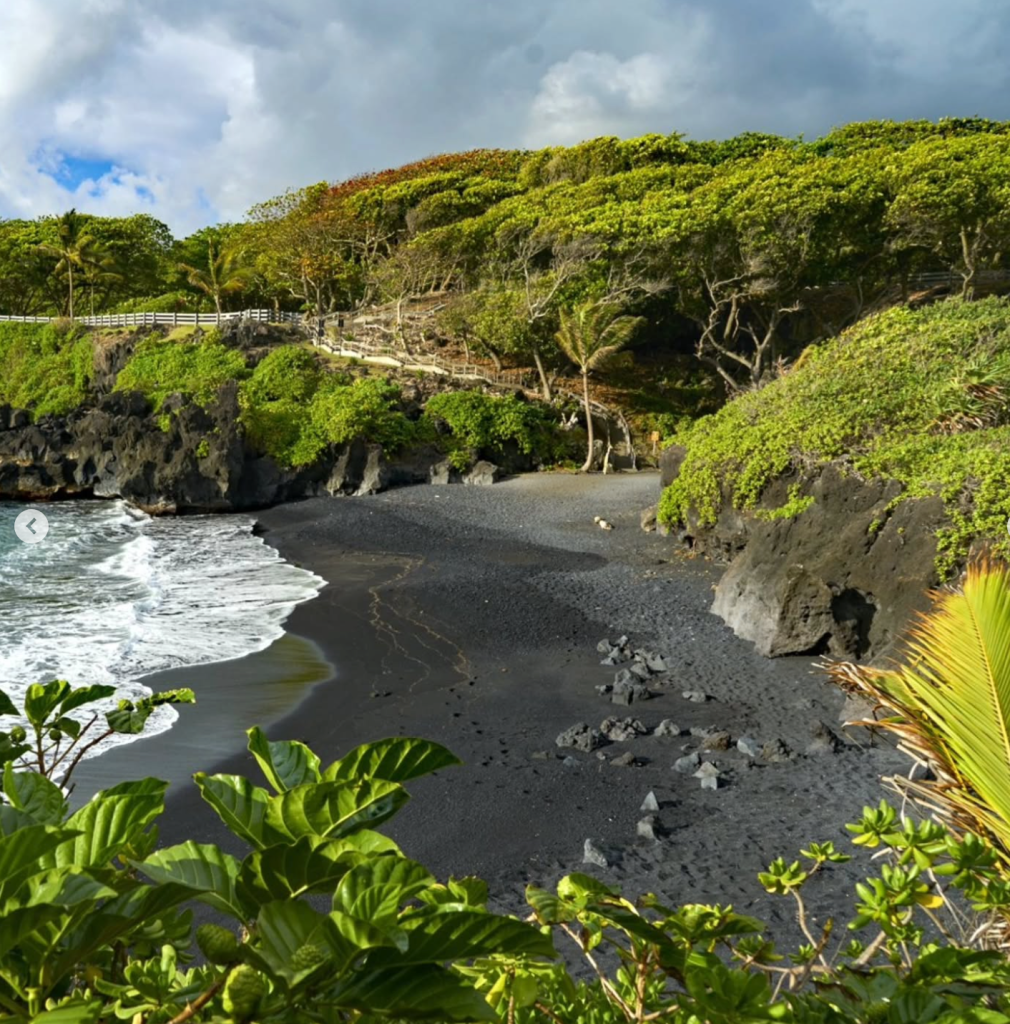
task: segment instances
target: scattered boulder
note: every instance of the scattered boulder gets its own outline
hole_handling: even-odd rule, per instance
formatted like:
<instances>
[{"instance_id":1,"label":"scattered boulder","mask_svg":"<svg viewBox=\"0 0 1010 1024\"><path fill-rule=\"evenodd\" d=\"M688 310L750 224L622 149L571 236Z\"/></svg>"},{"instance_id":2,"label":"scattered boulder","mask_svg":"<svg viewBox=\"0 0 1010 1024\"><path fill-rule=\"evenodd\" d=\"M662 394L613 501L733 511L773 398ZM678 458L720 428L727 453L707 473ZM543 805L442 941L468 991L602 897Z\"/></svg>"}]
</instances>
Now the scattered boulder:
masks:
<instances>
[{"instance_id":1,"label":"scattered boulder","mask_svg":"<svg viewBox=\"0 0 1010 1024\"><path fill-rule=\"evenodd\" d=\"M842 747L842 743L827 724L822 721L816 721L811 728L812 741L807 747L805 753L809 756L819 756L836 753Z\"/></svg>"},{"instance_id":2,"label":"scattered boulder","mask_svg":"<svg viewBox=\"0 0 1010 1024\"><path fill-rule=\"evenodd\" d=\"M611 764L620 767L631 767L635 766L637 762L635 757L632 752L628 751L614 758L610 762Z\"/></svg>"},{"instance_id":3,"label":"scattered boulder","mask_svg":"<svg viewBox=\"0 0 1010 1024\"><path fill-rule=\"evenodd\" d=\"M657 506L654 505L642 511L640 518L640 525L642 530L646 532L655 532L657 525Z\"/></svg>"},{"instance_id":4,"label":"scattered boulder","mask_svg":"<svg viewBox=\"0 0 1010 1024\"><path fill-rule=\"evenodd\" d=\"M719 768L710 762L704 762L693 775L700 780L702 789L717 789L719 786L719 781L721 773Z\"/></svg>"},{"instance_id":5,"label":"scattered boulder","mask_svg":"<svg viewBox=\"0 0 1010 1024\"><path fill-rule=\"evenodd\" d=\"M573 748L587 753L592 751L600 745L600 734L584 722L580 722L563 731L556 739L556 746L564 748Z\"/></svg>"},{"instance_id":6,"label":"scattered boulder","mask_svg":"<svg viewBox=\"0 0 1010 1024\"><path fill-rule=\"evenodd\" d=\"M597 652L608 656L611 652L612 646L609 639L602 639L597 645Z\"/></svg>"},{"instance_id":7,"label":"scattered boulder","mask_svg":"<svg viewBox=\"0 0 1010 1024\"><path fill-rule=\"evenodd\" d=\"M701 750L714 751L725 751L730 748L732 741L731 734L724 731L717 731L712 733L704 739L701 745Z\"/></svg>"},{"instance_id":8,"label":"scattered boulder","mask_svg":"<svg viewBox=\"0 0 1010 1024\"><path fill-rule=\"evenodd\" d=\"M694 726L689 729L689 734L693 737L700 739L706 739L718 732L722 731L713 726Z\"/></svg>"},{"instance_id":9,"label":"scattered boulder","mask_svg":"<svg viewBox=\"0 0 1010 1024\"><path fill-rule=\"evenodd\" d=\"M650 813L659 812L659 804L654 792L650 791L646 796L640 807L640 811Z\"/></svg>"},{"instance_id":10,"label":"scattered boulder","mask_svg":"<svg viewBox=\"0 0 1010 1024\"><path fill-rule=\"evenodd\" d=\"M487 460L479 460L463 477L463 483L468 485L487 486L497 483L502 478L502 473L499 467Z\"/></svg>"},{"instance_id":11,"label":"scattered boulder","mask_svg":"<svg viewBox=\"0 0 1010 1024\"><path fill-rule=\"evenodd\" d=\"M586 838L584 845L583 863L599 867L605 868L609 867L609 862L607 857L603 850L590 839Z\"/></svg>"},{"instance_id":12,"label":"scattered boulder","mask_svg":"<svg viewBox=\"0 0 1010 1024\"><path fill-rule=\"evenodd\" d=\"M656 820L654 816L648 815L638 821L636 828L637 837L653 841L657 841L658 837L656 834Z\"/></svg>"},{"instance_id":13,"label":"scattered boulder","mask_svg":"<svg viewBox=\"0 0 1010 1024\"><path fill-rule=\"evenodd\" d=\"M791 760L792 754L788 746L780 739L774 739L764 744L761 751L761 759L770 763L779 763Z\"/></svg>"},{"instance_id":14,"label":"scattered boulder","mask_svg":"<svg viewBox=\"0 0 1010 1024\"><path fill-rule=\"evenodd\" d=\"M573 756L569 755L564 758L562 763L565 768L570 769L577 769L581 767L582 762Z\"/></svg>"},{"instance_id":15,"label":"scattered boulder","mask_svg":"<svg viewBox=\"0 0 1010 1024\"><path fill-rule=\"evenodd\" d=\"M650 654L645 657L645 662L650 671L657 674L668 671L668 666L665 659L662 655Z\"/></svg>"},{"instance_id":16,"label":"scattered boulder","mask_svg":"<svg viewBox=\"0 0 1010 1024\"><path fill-rule=\"evenodd\" d=\"M661 737L670 736L679 736L681 732L680 727L671 719L664 719L658 724L654 730L653 735Z\"/></svg>"},{"instance_id":17,"label":"scattered boulder","mask_svg":"<svg viewBox=\"0 0 1010 1024\"><path fill-rule=\"evenodd\" d=\"M651 693L646 685L640 682L626 682L613 685L611 696L612 703L624 706L629 706L635 702L639 702L651 698Z\"/></svg>"},{"instance_id":18,"label":"scattered boulder","mask_svg":"<svg viewBox=\"0 0 1010 1024\"><path fill-rule=\"evenodd\" d=\"M750 737L740 737L737 741L736 746L739 751L750 758L757 758L761 752L761 748L757 741Z\"/></svg>"},{"instance_id":19,"label":"scattered boulder","mask_svg":"<svg viewBox=\"0 0 1010 1024\"><path fill-rule=\"evenodd\" d=\"M613 690L612 684L600 684L595 687L596 692L602 696L608 696Z\"/></svg>"},{"instance_id":20,"label":"scattered boulder","mask_svg":"<svg viewBox=\"0 0 1010 1024\"><path fill-rule=\"evenodd\" d=\"M709 696L705 692L698 690L690 690L682 692L682 697L686 700L696 703L705 703L709 700Z\"/></svg>"},{"instance_id":21,"label":"scattered boulder","mask_svg":"<svg viewBox=\"0 0 1010 1024\"><path fill-rule=\"evenodd\" d=\"M699 767L701 763L700 755L695 751L676 760L673 766L674 770L682 774L693 774Z\"/></svg>"},{"instance_id":22,"label":"scattered boulder","mask_svg":"<svg viewBox=\"0 0 1010 1024\"><path fill-rule=\"evenodd\" d=\"M652 673L643 662L635 661L627 671L632 675L643 681L647 681Z\"/></svg>"},{"instance_id":23,"label":"scattered boulder","mask_svg":"<svg viewBox=\"0 0 1010 1024\"><path fill-rule=\"evenodd\" d=\"M548 751L535 751L529 755L531 760L550 760L554 758L554 755Z\"/></svg>"},{"instance_id":24,"label":"scattered boulder","mask_svg":"<svg viewBox=\"0 0 1010 1024\"><path fill-rule=\"evenodd\" d=\"M646 734L648 730L638 719L626 718L620 720L613 717L609 717L601 723L600 733L613 742L622 742L633 739L638 736Z\"/></svg>"}]
</instances>

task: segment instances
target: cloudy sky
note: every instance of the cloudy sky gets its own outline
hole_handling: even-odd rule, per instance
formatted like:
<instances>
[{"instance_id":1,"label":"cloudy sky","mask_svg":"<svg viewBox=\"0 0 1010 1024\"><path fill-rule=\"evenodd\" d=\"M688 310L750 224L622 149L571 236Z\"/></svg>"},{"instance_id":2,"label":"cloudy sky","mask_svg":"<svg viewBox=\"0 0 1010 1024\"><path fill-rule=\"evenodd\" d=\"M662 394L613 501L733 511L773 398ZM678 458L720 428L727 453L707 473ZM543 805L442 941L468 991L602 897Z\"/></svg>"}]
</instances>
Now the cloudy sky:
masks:
<instances>
[{"instance_id":1,"label":"cloudy sky","mask_svg":"<svg viewBox=\"0 0 1010 1024\"><path fill-rule=\"evenodd\" d=\"M695 138L721 138L746 129L813 136L852 119L970 115L1010 119L1009 6L1002 0L0 0L0 218L59 212L71 206L102 214L153 213L180 235L217 220L239 219L254 202L318 180L335 180L440 152L485 146L532 147L608 134L681 131Z\"/></svg>"}]
</instances>

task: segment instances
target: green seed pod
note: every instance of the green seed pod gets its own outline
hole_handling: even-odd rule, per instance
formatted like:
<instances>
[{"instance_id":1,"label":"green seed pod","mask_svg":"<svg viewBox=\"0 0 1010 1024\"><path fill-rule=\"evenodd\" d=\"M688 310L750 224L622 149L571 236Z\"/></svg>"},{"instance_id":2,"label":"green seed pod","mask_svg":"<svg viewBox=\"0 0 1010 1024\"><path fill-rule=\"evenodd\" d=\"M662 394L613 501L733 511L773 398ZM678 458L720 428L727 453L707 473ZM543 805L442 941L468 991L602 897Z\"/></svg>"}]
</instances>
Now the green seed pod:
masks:
<instances>
[{"instance_id":1,"label":"green seed pod","mask_svg":"<svg viewBox=\"0 0 1010 1024\"><path fill-rule=\"evenodd\" d=\"M260 975L251 967L242 963L232 970L225 985L222 1000L223 1009L237 1021L247 1021L255 1012L267 989Z\"/></svg>"},{"instance_id":2,"label":"green seed pod","mask_svg":"<svg viewBox=\"0 0 1010 1024\"><path fill-rule=\"evenodd\" d=\"M63 736L62 729L54 728L50 729L48 735L51 740L56 741L60 740Z\"/></svg>"},{"instance_id":3,"label":"green seed pod","mask_svg":"<svg viewBox=\"0 0 1010 1024\"><path fill-rule=\"evenodd\" d=\"M234 934L226 928L213 924L204 924L197 928L195 936L198 947L210 963L217 965L224 966L235 963L240 959L240 946Z\"/></svg>"},{"instance_id":4,"label":"green seed pod","mask_svg":"<svg viewBox=\"0 0 1010 1024\"><path fill-rule=\"evenodd\" d=\"M297 972L308 970L323 962L326 958L324 951L314 944L308 943L298 948L292 956L291 961L291 969Z\"/></svg>"},{"instance_id":5,"label":"green seed pod","mask_svg":"<svg viewBox=\"0 0 1010 1024\"><path fill-rule=\"evenodd\" d=\"M12 728L9 735L11 740L16 743L23 743L27 737L26 729L19 725Z\"/></svg>"}]
</instances>

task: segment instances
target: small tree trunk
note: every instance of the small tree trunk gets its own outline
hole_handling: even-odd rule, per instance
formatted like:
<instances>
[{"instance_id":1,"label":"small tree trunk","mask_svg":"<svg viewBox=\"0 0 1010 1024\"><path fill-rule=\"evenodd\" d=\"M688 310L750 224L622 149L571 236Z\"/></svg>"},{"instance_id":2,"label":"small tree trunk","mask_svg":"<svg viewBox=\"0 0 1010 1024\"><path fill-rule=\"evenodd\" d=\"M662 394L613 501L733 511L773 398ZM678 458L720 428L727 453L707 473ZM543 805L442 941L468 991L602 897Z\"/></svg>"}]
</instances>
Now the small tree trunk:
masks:
<instances>
[{"instance_id":1,"label":"small tree trunk","mask_svg":"<svg viewBox=\"0 0 1010 1024\"><path fill-rule=\"evenodd\" d=\"M72 264L68 259L69 287L69 317L72 321L74 318L74 296L73 273Z\"/></svg>"},{"instance_id":2,"label":"small tree trunk","mask_svg":"<svg viewBox=\"0 0 1010 1024\"><path fill-rule=\"evenodd\" d=\"M552 391L550 379L548 378L539 349L533 348L533 355L535 363L540 379L543 399L548 402L552 400Z\"/></svg>"},{"instance_id":3,"label":"small tree trunk","mask_svg":"<svg viewBox=\"0 0 1010 1024\"><path fill-rule=\"evenodd\" d=\"M586 460L582 468L582 472L587 472L591 470L594 457L594 434L589 391L588 386L588 373L584 370L582 374L583 382L583 394L585 411L587 435L587 455Z\"/></svg>"}]
</instances>

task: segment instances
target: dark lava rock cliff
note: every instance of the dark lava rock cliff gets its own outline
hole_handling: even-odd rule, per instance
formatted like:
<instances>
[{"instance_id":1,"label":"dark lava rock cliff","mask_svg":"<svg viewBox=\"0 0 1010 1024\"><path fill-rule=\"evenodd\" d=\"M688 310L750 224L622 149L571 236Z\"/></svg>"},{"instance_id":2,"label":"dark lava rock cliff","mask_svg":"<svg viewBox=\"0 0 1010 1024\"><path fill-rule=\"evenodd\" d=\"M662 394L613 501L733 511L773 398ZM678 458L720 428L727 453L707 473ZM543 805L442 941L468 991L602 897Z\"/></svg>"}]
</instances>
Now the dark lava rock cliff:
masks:
<instances>
[{"instance_id":1,"label":"dark lava rock cliff","mask_svg":"<svg viewBox=\"0 0 1010 1024\"><path fill-rule=\"evenodd\" d=\"M741 638L751 640L765 656L817 653L878 660L887 656L915 613L928 607L928 591L939 583L935 566L937 529L944 522L941 499L906 500L892 506L901 489L894 481L864 480L836 465L828 465L803 482L803 493L815 497L813 507L789 519L764 519L753 513L725 507L714 524L704 526L693 520L675 534L681 545L729 565L717 587L712 608ZM780 508L797 479L785 477L772 485L762 497L759 508ZM684 451L672 447L662 454L662 482L664 487L677 475Z\"/></svg>"}]
</instances>

